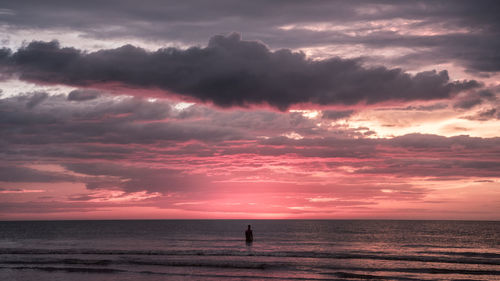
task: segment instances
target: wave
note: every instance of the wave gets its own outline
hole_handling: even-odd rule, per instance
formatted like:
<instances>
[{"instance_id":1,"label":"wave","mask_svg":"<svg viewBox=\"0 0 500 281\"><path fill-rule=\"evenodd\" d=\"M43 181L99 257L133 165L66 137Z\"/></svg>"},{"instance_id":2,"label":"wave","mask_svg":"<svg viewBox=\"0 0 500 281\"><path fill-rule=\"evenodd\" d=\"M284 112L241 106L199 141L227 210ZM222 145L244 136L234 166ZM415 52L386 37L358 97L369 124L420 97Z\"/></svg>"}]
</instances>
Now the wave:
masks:
<instances>
[{"instance_id":1,"label":"wave","mask_svg":"<svg viewBox=\"0 0 500 281\"><path fill-rule=\"evenodd\" d=\"M424 274L445 275L492 276L500 276L500 271L490 270L474 270L454 269L432 268L374 268L352 267L325 267L334 270L333 272L322 272L320 275L334 276L343 280L347 279L366 280L420 280L408 276L408 273ZM147 270L143 270L128 266L124 269L120 268L104 267L92 267L70 266L67 264L59 264L51 266L42 266L39 264L27 264L15 266L0 266L0 269L21 270L35 270L49 272L61 271L71 273L98 273L103 274L126 273L146 274L180 276L222 278L232 278L243 279L247 278L256 279L284 279L282 277L260 276L258 272L262 274L267 271L253 271L252 275L241 275L243 271L238 271L238 275L219 274L215 274L208 272L206 274L186 273L181 273ZM206 263L200 264L187 261L184 263L149 263L146 265L181 266L186 266L193 267L197 266L210 267L220 267L220 264L214 263ZM295 277L285 279L304 280L336 280L331 278L302 278L295 274ZM302 273L307 270L295 269L288 269L288 272L297 272ZM240 267L232 265L236 269L246 268L251 269L257 269L254 267ZM80 261L78 265L87 265L88 261ZM377 273L388 273L393 276L383 275L377 275ZM117 263L121 265L125 265L122 261ZM69 265L76 265L70 261ZM405 273L405 277L400 273ZM262 270L267 268L258 268Z\"/></svg>"},{"instance_id":2,"label":"wave","mask_svg":"<svg viewBox=\"0 0 500 281\"><path fill-rule=\"evenodd\" d=\"M28 264L47 265L54 264L75 265L79 265L102 266L107 266L117 262L115 262L112 260L100 260L78 259L75 258L71 259L34 259L12 260L0 260L0 264L25 265Z\"/></svg>"},{"instance_id":3,"label":"wave","mask_svg":"<svg viewBox=\"0 0 500 281\"><path fill-rule=\"evenodd\" d=\"M132 265L149 266L165 266L188 267L206 267L227 268L250 269L261 269L278 268L285 269L284 264L273 264L261 262L241 261L236 261L230 260L226 261L222 260L215 261L191 260L164 260L160 261L156 260L132 259L108 260L69 259L39 259L41 260L34 259L28 260L8 260L0 261L0 264L9 265L71 265L94 266Z\"/></svg>"},{"instance_id":4,"label":"wave","mask_svg":"<svg viewBox=\"0 0 500 281\"><path fill-rule=\"evenodd\" d=\"M51 272L58 271L73 272L90 273L114 273L125 272L125 270L108 268L95 268L73 267L52 267L30 266L18 266L16 267L0 267L0 269L10 269L25 270L27 269L45 271Z\"/></svg>"},{"instance_id":5,"label":"wave","mask_svg":"<svg viewBox=\"0 0 500 281\"><path fill-rule=\"evenodd\" d=\"M388 272L407 273L430 274L449 275L449 274L472 275L483 275L500 276L500 271L494 270L459 269L435 268L436 267L414 268L374 268L352 267L325 267L327 268L337 270L341 270L341 269L353 271L374 272Z\"/></svg>"},{"instance_id":6,"label":"wave","mask_svg":"<svg viewBox=\"0 0 500 281\"><path fill-rule=\"evenodd\" d=\"M450 245L446 245L428 244L404 244L406 245L401 245L401 247L406 248L433 248L452 249L470 249L474 247L472 247L463 245L463 246Z\"/></svg>"},{"instance_id":7,"label":"wave","mask_svg":"<svg viewBox=\"0 0 500 281\"><path fill-rule=\"evenodd\" d=\"M346 278L353 279L351 278L359 279L378 280L387 280L387 277L383 276L371 275L365 274L361 274L345 272L335 272L334 275L341 278Z\"/></svg>"},{"instance_id":8,"label":"wave","mask_svg":"<svg viewBox=\"0 0 500 281\"><path fill-rule=\"evenodd\" d=\"M287 269L295 266L290 263L281 262L261 262L257 261L211 260L200 261L192 260L144 260L122 259L118 260L100 259L47 259L15 260L8 260L0 261L0 264L9 265L68 265L101 266L132 265L155 266L170 266L193 267L211 267L234 268L257 269L267 269L274 268ZM494 270L460 269L453 269L429 267L421 268L385 268L353 267L331 266L316 266L326 269L341 270L360 271L379 272L383 271L394 272L415 273L438 274L457 274L480 275L500 275L500 271Z\"/></svg>"},{"instance_id":9,"label":"wave","mask_svg":"<svg viewBox=\"0 0 500 281\"><path fill-rule=\"evenodd\" d=\"M420 251L416 253L425 254L435 254L453 256L477 257L485 258L489 258L500 259L500 254L488 252L480 253L482 252L458 252L438 251Z\"/></svg>"},{"instance_id":10,"label":"wave","mask_svg":"<svg viewBox=\"0 0 500 281\"><path fill-rule=\"evenodd\" d=\"M304 251L276 251L272 252L260 251L241 251L219 250L109 250L87 249L12 249L0 249L0 255L91 255L128 256L132 255L137 256L238 256L271 257L296 258L340 259L361 259L378 260L401 261L429 262L463 264L471 264L500 265L500 260L496 254L486 253L471 253L457 257L456 255L450 256L446 255L455 252L444 252L442 256L408 255L402 255L388 254L380 252L372 253L356 253L342 252L336 253Z\"/></svg>"},{"instance_id":11,"label":"wave","mask_svg":"<svg viewBox=\"0 0 500 281\"><path fill-rule=\"evenodd\" d=\"M34 270L50 272L61 271L71 273L100 273L104 274L123 273L130 273L151 275L180 276L194 278L214 278L218 279L227 278L247 279L256 280L254 279L263 280L282 280L285 278L260 275L248 275L240 274L236 275L220 274L209 273L205 274L187 273L156 272L154 271L140 271L116 269L98 268L65 267L50 267L28 266L21 266L17 267L0 267L0 269L29 270ZM318 278L309 278L311 277L304 278L293 276L288 276L284 279L291 280L303 280L326 281L339 281L344 279Z\"/></svg>"}]
</instances>

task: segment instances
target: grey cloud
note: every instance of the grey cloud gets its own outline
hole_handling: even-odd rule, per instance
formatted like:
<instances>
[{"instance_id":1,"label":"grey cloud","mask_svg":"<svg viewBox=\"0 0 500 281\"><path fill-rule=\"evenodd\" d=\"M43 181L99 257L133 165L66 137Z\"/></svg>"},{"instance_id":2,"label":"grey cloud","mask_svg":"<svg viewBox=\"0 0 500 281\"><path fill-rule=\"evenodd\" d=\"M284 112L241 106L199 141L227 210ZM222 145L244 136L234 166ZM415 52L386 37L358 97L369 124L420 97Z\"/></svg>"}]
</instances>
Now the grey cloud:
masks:
<instances>
[{"instance_id":1,"label":"grey cloud","mask_svg":"<svg viewBox=\"0 0 500 281\"><path fill-rule=\"evenodd\" d=\"M348 117L352 115L355 112L352 110L324 110L322 113L322 117L326 119L335 120Z\"/></svg>"},{"instance_id":2,"label":"grey cloud","mask_svg":"<svg viewBox=\"0 0 500 281\"><path fill-rule=\"evenodd\" d=\"M457 101L453 106L455 108L466 109L470 109L477 105L481 104L482 102L482 101L479 97L469 96L467 97Z\"/></svg>"},{"instance_id":3,"label":"grey cloud","mask_svg":"<svg viewBox=\"0 0 500 281\"><path fill-rule=\"evenodd\" d=\"M454 108L465 109L470 109L477 105L481 104L485 101L494 101L496 100L496 96L491 90L485 89L487 90L483 90L469 93L467 95L460 98L455 102L453 106Z\"/></svg>"},{"instance_id":4,"label":"grey cloud","mask_svg":"<svg viewBox=\"0 0 500 281\"><path fill-rule=\"evenodd\" d=\"M474 115L464 117L464 119L481 121L485 121L493 119L500 119L500 110L499 110L495 108L490 108L481 111Z\"/></svg>"},{"instance_id":5,"label":"grey cloud","mask_svg":"<svg viewBox=\"0 0 500 281\"><path fill-rule=\"evenodd\" d=\"M163 102L151 103L141 99L127 97L116 100L108 96L98 100L89 101L88 103L73 103L68 101L64 95L48 96L44 94L39 95L35 94L26 94L0 99L0 121L6 125L17 126L41 124L47 125L57 123L61 126L65 126L65 122L75 121L84 122L94 122L99 120L105 122L112 122L138 120L160 120L169 116L170 108L170 104ZM47 102L42 103L38 102L38 106L29 108L28 104L33 103L33 100L38 101L42 99ZM22 109L25 107L32 110Z\"/></svg>"},{"instance_id":6,"label":"grey cloud","mask_svg":"<svg viewBox=\"0 0 500 281\"><path fill-rule=\"evenodd\" d=\"M150 0L138 2L130 0L122 1L105 1L89 0L84 3L53 1L44 1L44 5L38 5L37 0L25 1L9 1L3 4L4 8L16 14L0 16L0 21L11 30L22 29L61 29L81 32L85 36L103 39L132 37L155 41L180 42L188 45L205 43L208 34L221 34L236 31L241 32L253 40L263 40L273 48L302 48L306 47L349 44L358 44L373 48L384 48L398 46L423 49L409 56L402 56L398 62L410 67L416 63L433 63L437 60L444 62L450 61L460 63L472 71L494 72L500 70L500 58L498 52L500 44L498 12L500 8L499 2L494 0L463 1L457 0L423 1L414 0L402 1L380 1L374 0L352 1L249 1L215 0L210 2L194 0L190 1L164 1ZM406 29L393 31L378 29L368 23L378 20L391 22L396 19L405 20L408 31L420 28L425 30L444 29L451 30L446 34L413 35L405 33ZM351 32L331 31L317 31L301 28L301 24L315 25L325 23L349 27ZM458 33L453 30L467 30Z\"/></svg>"},{"instance_id":7,"label":"grey cloud","mask_svg":"<svg viewBox=\"0 0 500 281\"><path fill-rule=\"evenodd\" d=\"M206 187L211 185L210 178L203 175L198 175L194 177L186 171L163 168L148 168L114 164L108 164L100 162L94 162L92 163L68 163L64 166L69 170L91 176L104 176L113 177L108 179L96 178L89 180L86 184L87 189L114 189L118 188L127 192L145 191L152 192L161 192L186 191L204 188L199 185L203 185Z\"/></svg>"},{"instance_id":8,"label":"grey cloud","mask_svg":"<svg viewBox=\"0 0 500 281\"><path fill-rule=\"evenodd\" d=\"M8 149L12 145L25 145L22 151L37 145L55 145L54 149L44 148L45 152L54 156L65 157L77 156L83 158L97 156L117 157L128 154L130 147L120 146L102 146L98 144L123 144L130 143L155 145L193 140L212 145L216 143L215 149L224 148L224 141L255 141L266 146L292 146L316 148L332 147L352 154L352 144L356 143L358 153L364 151L363 147L370 148L370 154L373 150L373 140L360 139L352 140L352 136L361 137L356 130L351 131L344 128L337 130L324 129L316 126L317 121L303 117L300 112L284 113L261 110L241 110L221 111L202 105L194 105L180 112L172 107L171 103L159 99L155 102L149 102L143 99L124 97L115 98L105 95L83 103L68 101L64 95L46 97L46 101L29 110L25 105L29 99L29 95L0 98L0 132L2 136L0 149ZM450 147L457 145L475 149L479 147L487 148L498 144L492 139L485 139L460 136L449 138L434 135L412 134L394 138L390 142L391 146L400 146L408 148L433 148ZM306 138L302 140L295 140L282 136L292 131L297 132ZM333 117L348 115L351 111L334 111ZM72 144L72 147L60 146L61 143ZM485 117L492 115L494 111L484 113ZM267 140L258 136L267 136ZM183 114L184 111L192 113ZM87 149L88 155L84 156Z\"/></svg>"},{"instance_id":9,"label":"grey cloud","mask_svg":"<svg viewBox=\"0 0 500 281\"><path fill-rule=\"evenodd\" d=\"M308 60L303 53L295 53L285 49L272 52L259 42L241 40L239 34L232 34L228 36L213 36L206 48L195 47L185 50L171 48L150 52L128 45L119 48L89 53L84 53L73 48L61 48L57 42L33 42L11 55L8 62L11 72L19 72L21 79L30 81L56 83L81 86L112 82L134 87L157 88L207 102L212 102L223 107L257 104L268 104L283 110L294 104L308 102L318 104L353 104L364 102L371 104L391 100L427 100L448 98L455 93L481 86L477 81L450 81L447 72L426 71L411 75L400 69L389 69L384 67L368 68L362 66L359 60L353 60L336 58L318 61Z\"/></svg>"},{"instance_id":10,"label":"grey cloud","mask_svg":"<svg viewBox=\"0 0 500 281\"><path fill-rule=\"evenodd\" d=\"M169 1L147 0L140 3L132 0L119 1L113 0L104 2L95 0L90 0L83 3L74 3L45 0L44 6L36 6L37 1L10 2L4 3L4 7L11 10L17 16L3 16L0 21L15 27L38 28L70 27L85 32L90 36L104 36L113 37L120 36L126 30L136 36L142 36L150 38L162 38L166 37L172 40L181 37L187 37L191 40L199 40L203 34L211 34L224 31L229 28L236 28L259 33L263 31L265 27L274 27L296 21L302 22L335 20L356 20L356 8L358 4L351 4L344 1L314 1L310 2L270 1L244 1L216 0L209 2L194 0L186 1ZM107 25L123 26L123 29L105 30ZM140 25L145 21L154 22L156 25ZM362 1L366 4L375 3L377 1ZM410 7L412 5L400 5Z\"/></svg>"},{"instance_id":11,"label":"grey cloud","mask_svg":"<svg viewBox=\"0 0 500 281\"><path fill-rule=\"evenodd\" d=\"M402 177L408 176L423 177L433 177L441 179L447 178L476 177L499 177L500 173L498 172L500 165L497 161L479 161L471 159L463 160L439 159L411 159L392 159L388 160L380 161L376 164L368 168L363 168L356 171L356 173L363 174L379 174L396 175Z\"/></svg>"},{"instance_id":12,"label":"grey cloud","mask_svg":"<svg viewBox=\"0 0 500 281\"><path fill-rule=\"evenodd\" d=\"M409 106L406 108L404 109L408 110L427 111L432 111L437 110L444 109L448 107L448 104L444 103L438 103L434 104L425 106L424 105L420 106Z\"/></svg>"},{"instance_id":13,"label":"grey cloud","mask_svg":"<svg viewBox=\"0 0 500 281\"><path fill-rule=\"evenodd\" d=\"M479 113L478 116L479 117L484 119L488 119L495 116L495 112L496 114L497 112L497 109L493 108L486 110ZM497 114L497 118L498 118L498 114Z\"/></svg>"},{"instance_id":14,"label":"grey cloud","mask_svg":"<svg viewBox=\"0 0 500 281\"><path fill-rule=\"evenodd\" d=\"M434 104L426 105L420 105L416 106L412 105L404 107L387 108L383 108L377 109L375 110L381 111L385 111L390 110L390 111L394 110L403 111L432 111L444 109L448 107L448 103L444 102L439 102Z\"/></svg>"},{"instance_id":15,"label":"grey cloud","mask_svg":"<svg viewBox=\"0 0 500 281\"><path fill-rule=\"evenodd\" d=\"M0 61L3 60L7 59L10 54L11 56L11 50L7 48L3 47L4 48L0 48Z\"/></svg>"},{"instance_id":16,"label":"grey cloud","mask_svg":"<svg viewBox=\"0 0 500 281\"><path fill-rule=\"evenodd\" d=\"M70 202L64 202L52 200L53 201L39 202L34 201L16 202L3 202L0 205L0 212L4 214L10 213L31 214L63 213L72 212L94 212L100 208L104 209L112 205L113 207L120 206L129 206L132 204L122 203L122 204L114 202L113 204L105 203L82 202L78 202L74 201ZM135 205L139 205L140 203L135 202Z\"/></svg>"},{"instance_id":17,"label":"grey cloud","mask_svg":"<svg viewBox=\"0 0 500 281\"><path fill-rule=\"evenodd\" d=\"M369 159L378 157L383 148L401 148L412 156L419 155L425 158L424 154L434 157L440 156L444 159L462 153L461 158L476 160L478 154L494 157L498 157L497 147L500 145L500 138L483 138L466 136L466 135L450 137L428 134L408 134L390 139L355 139L334 137L312 138L306 138L299 140L290 139L285 137L276 137L260 141L261 144L270 147L274 147L280 154L293 153L301 156L310 157L320 157L324 158L333 157L350 157L358 159ZM302 149L302 147L308 147L308 149Z\"/></svg>"},{"instance_id":18,"label":"grey cloud","mask_svg":"<svg viewBox=\"0 0 500 281\"><path fill-rule=\"evenodd\" d=\"M26 107L31 109L32 108L44 101L48 96L48 94L44 92L34 92L29 98L29 99L26 104Z\"/></svg>"},{"instance_id":19,"label":"grey cloud","mask_svg":"<svg viewBox=\"0 0 500 281\"><path fill-rule=\"evenodd\" d=\"M3 191L14 191L14 192L18 191L22 191L22 189L18 188L0 188L0 192Z\"/></svg>"},{"instance_id":20,"label":"grey cloud","mask_svg":"<svg viewBox=\"0 0 500 281\"><path fill-rule=\"evenodd\" d=\"M482 98L488 99L491 100L496 100L496 96L494 92L492 92L496 89L486 89L478 92L478 95Z\"/></svg>"},{"instance_id":21,"label":"grey cloud","mask_svg":"<svg viewBox=\"0 0 500 281\"><path fill-rule=\"evenodd\" d=\"M9 100L10 100L14 103L16 107L23 106L27 109L31 110L38 105L47 99L50 96L45 92L40 91L36 91L34 92L22 93L14 96L10 98L5 99L1 99L2 96L0 91L0 106L4 105L3 102L8 99ZM4 108L4 110L8 110L8 108Z\"/></svg>"},{"instance_id":22,"label":"grey cloud","mask_svg":"<svg viewBox=\"0 0 500 281\"><path fill-rule=\"evenodd\" d=\"M416 133L414 134L409 134L402 136L396 137L389 141L392 145L401 147L422 149L423 148L431 150L434 149L451 149L455 146L462 146L468 149L491 149L499 144L500 138L495 138L485 139L477 137L472 137L463 135L461 136L447 137L429 134L420 134Z\"/></svg>"},{"instance_id":23,"label":"grey cloud","mask_svg":"<svg viewBox=\"0 0 500 281\"><path fill-rule=\"evenodd\" d=\"M22 95L0 99L0 125L1 144L5 144L2 148L9 149L7 143L14 144L39 145L55 145L63 143L112 143L117 144L138 143L142 144L175 141L183 141L196 140L210 142L229 140L236 140L248 137L248 133L241 128L231 127L225 127L220 124L211 124L210 120L195 121L188 118L180 118L178 113L172 109L170 103L160 100L152 102L143 99L127 97L114 98L109 96L103 96L83 103L68 101L64 95L47 97L45 102L31 109L26 108L25 104L31 97L27 95ZM79 148L70 148L60 146L55 149L46 148L45 153L62 156L79 155L84 156ZM112 150L100 150L94 147L89 156L98 154L110 157L118 157L118 151ZM223 117L219 117L217 122L222 123ZM8 150L10 154L15 152Z\"/></svg>"},{"instance_id":24,"label":"grey cloud","mask_svg":"<svg viewBox=\"0 0 500 281\"><path fill-rule=\"evenodd\" d=\"M424 66L430 64L452 62L464 66L468 72L482 76L483 72L495 72L500 71L500 56L497 51L500 46L500 40L497 39L499 35L498 31L490 32L476 33L472 32L464 34L450 34L427 36L429 35L412 36L388 33L382 34L373 34L367 37L343 39L341 44L362 44L372 48L402 47L413 48L422 48L422 50L413 52L409 54L397 57L389 58L386 62L390 61L395 64L401 64L409 66Z\"/></svg>"},{"instance_id":25,"label":"grey cloud","mask_svg":"<svg viewBox=\"0 0 500 281\"><path fill-rule=\"evenodd\" d=\"M277 138L260 142L258 147L220 147L214 148L218 154L226 155L241 154L253 154L261 156L272 155L295 155L299 157L321 158L322 160L307 166L300 166L304 169L331 170L343 166L349 166L355 168L355 174L368 174L379 175L446 178L483 177L500 177L498 170L499 162L494 160L500 138L484 139L465 136L448 138L439 136L414 134L391 139L338 139L334 138L293 140L285 138ZM211 173L221 169L228 173L224 165L231 165L235 168L234 164L224 164L217 161L206 161L182 160L188 167L180 170L161 168L148 168L107 164L97 162L65 164L66 169L92 176L105 176L118 177L120 180L104 181L100 178L87 184L88 189L113 188L119 188L128 192L146 190L150 192L199 191L205 188L210 188L217 177L197 174L194 178L188 173L191 169L195 170L199 167L210 167ZM233 176L242 175L249 175L256 172L255 168L265 169L256 162L251 171L240 170L231 172ZM405 149L391 155L386 155L384 148L392 149L397 147ZM489 159L477 160L477 155L488 155ZM194 151L184 151L185 157ZM345 158L338 162L338 157Z\"/></svg>"},{"instance_id":26,"label":"grey cloud","mask_svg":"<svg viewBox=\"0 0 500 281\"><path fill-rule=\"evenodd\" d=\"M0 168L0 181L7 182L54 182L69 181L73 181L76 179L72 176L61 173L58 173L43 171L21 166L8 165L2 165Z\"/></svg>"},{"instance_id":27,"label":"grey cloud","mask_svg":"<svg viewBox=\"0 0 500 281\"><path fill-rule=\"evenodd\" d=\"M447 137L432 135L413 134L389 139L363 139L359 132L346 129L322 128L315 125L317 121L303 117L301 113L283 113L261 110L216 110L210 107L198 104L184 110L192 112L185 116L168 102L160 99L155 102L130 97L102 95L94 99L83 102L68 101L66 95L48 96L45 101L30 109L25 106L30 95L0 98L0 150L1 160L0 178L9 181L84 181L89 189L117 188L129 192L145 190L152 192L195 190L214 187L213 182L220 178L208 175L217 172L226 174L241 169L242 176L248 176L260 169L265 170L269 160L258 160L267 156L287 156L309 163L305 170L335 169L341 166L352 167L365 174L458 177L496 177L498 168L495 164L500 143L500 138L475 138L467 136ZM60 164L69 170L86 175L76 179L62 177L58 174L17 167L22 163L30 163L34 160ZM297 140L282 136L292 130L305 138ZM438 160L425 162L430 158ZM201 170L200 174L190 174Z\"/></svg>"},{"instance_id":28,"label":"grey cloud","mask_svg":"<svg viewBox=\"0 0 500 281\"><path fill-rule=\"evenodd\" d=\"M223 32L228 28L236 28L244 32L263 33L265 26L273 32L273 27L294 23L334 22L352 22L399 18L420 19L415 25L425 25L430 23L441 23L451 27L455 26L482 27L488 30L494 30L499 21L497 16L498 2L494 0L480 0L472 2L463 0L420 1L416 0L400 1L382 1L374 0L352 1L331 1L317 0L305 2L297 1L252 1L214 0L209 3L201 0L178 1L146 0L139 3L132 0L111 0L104 2L96 0L89 0L84 3L64 2L53 0L45 1L43 6L38 5L36 0L30 1L13 1L4 3L4 7L17 16L3 16L0 21L14 26L34 28L68 27L94 34L113 36L121 35L122 29L106 30L102 27L109 25L126 27L133 35L140 36L137 32L142 31L145 36L157 38L166 37L172 40L183 33L195 40L199 40L201 35ZM140 25L145 21L154 22L155 25Z\"/></svg>"},{"instance_id":29,"label":"grey cloud","mask_svg":"<svg viewBox=\"0 0 500 281\"><path fill-rule=\"evenodd\" d=\"M83 101L95 99L100 95L100 92L95 90L83 89L78 89L70 92L67 99L73 101Z\"/></svg>"}]
</instances>

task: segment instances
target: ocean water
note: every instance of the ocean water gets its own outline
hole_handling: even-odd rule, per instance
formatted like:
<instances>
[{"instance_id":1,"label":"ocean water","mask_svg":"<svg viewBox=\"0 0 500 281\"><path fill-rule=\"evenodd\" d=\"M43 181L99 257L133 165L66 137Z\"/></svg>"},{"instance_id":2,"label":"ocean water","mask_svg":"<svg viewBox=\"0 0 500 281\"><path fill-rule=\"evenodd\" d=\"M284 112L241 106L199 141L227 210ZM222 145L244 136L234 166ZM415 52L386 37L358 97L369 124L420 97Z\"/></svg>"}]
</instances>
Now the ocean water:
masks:
<instances>
[{"instance_id":1,"label":"ocean water","mask_svg":"<svg viewBox=\"0 0 500 281\"><path fill-rule=\"evenodd\" d=\"M446 221L275 220L133 220L129 221L64 221L0 222L0 280L98 280L320 280L500 280L500 222ZM246 245L244 232L248 224L252 225L254 233L254 242Z\"/></svg>"}]
</instances>

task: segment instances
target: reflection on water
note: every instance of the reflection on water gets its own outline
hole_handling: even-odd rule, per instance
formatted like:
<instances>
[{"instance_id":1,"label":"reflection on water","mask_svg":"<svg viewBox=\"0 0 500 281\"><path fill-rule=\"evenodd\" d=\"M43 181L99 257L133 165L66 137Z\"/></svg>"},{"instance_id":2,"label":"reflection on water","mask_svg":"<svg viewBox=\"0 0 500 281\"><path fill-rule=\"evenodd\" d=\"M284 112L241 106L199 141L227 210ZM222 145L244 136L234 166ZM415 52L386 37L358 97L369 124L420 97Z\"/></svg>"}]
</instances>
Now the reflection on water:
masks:
<instances>
[{"instance_id":1,"label":"reflection on water","mask_svg":"<svg viewBox=\"0 0 500 281\"><path fill-rule=\"evenodd\" d=\"M176 220L154 221L76 221L30 222L0 222L0 280L89 280L89 275L92 280L205 280L280 279L292 278L306 280L359 280L381 278L385 280L500 280L500 222L420 221L335 221L313 220ZM252 225L255 242L245 243L245 231L248 224Z\"/></svg>"}]
</instances>

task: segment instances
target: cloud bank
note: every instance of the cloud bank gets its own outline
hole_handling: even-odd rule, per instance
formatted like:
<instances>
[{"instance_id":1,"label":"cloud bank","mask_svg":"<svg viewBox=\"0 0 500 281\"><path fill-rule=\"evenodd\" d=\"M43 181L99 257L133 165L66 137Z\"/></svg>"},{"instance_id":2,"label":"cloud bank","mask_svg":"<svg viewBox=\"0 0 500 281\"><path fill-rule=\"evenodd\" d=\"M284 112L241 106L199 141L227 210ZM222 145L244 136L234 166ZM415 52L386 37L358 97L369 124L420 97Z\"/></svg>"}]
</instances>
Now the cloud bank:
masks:
<instances>
[{"instance_id":1,"label":"cloud bank","mask_svg":"<svg viewBox=\"0 0 500 281\"><path fill-rule=\"evenodd\" d=\"M333 53L340 49L356 45L363 46L367 55L371 55L375 51L398 47L411 49L410 53L395 53L395 64L407 66L448 62L460 65L471 72L493 73L500 71L500 59L498 55L500 22L498 18L499 2L494 0L480 0L476 1L456 0L422 1L415 0L395 1L362 0L358 1L330 1L316 0L311 2L253 1L214 0L209 3L197 0L183 1L168 1L146 0L139 3L131 0L119 1L107 1L87 0L85 4L56 1L44 1L44 5L39 5L38 1L9 1L3 3L0 24L9 33L50 31L59 33L61 38L66 33L76 32L84 38L100 41L136 40L148 42L175 42L185 46L204 43L211 34L225 34L235 31L241 32L252 40L263 40L273 48L290 48L297 49L333 46Z\"/></svg>"},{"instance_id":2,"label":"cloud bank","mask_svg":"<svg viewBox=\"0 0 500 281\"><path fill-rule=\"evenodd\" d=\"M195 47L184 50L172 48L162 49L152 52L129 45L118 48L88 53L72 48L60 47L57 41L47 42L33 42L9 55L4 55L3 65L11 73L19 73L21 79L37 83L50 83L77 86L97 86L112 83L117 83L127 87L159 89L205 102L210 102L222 107L268 104L279 109L284 110L295 104L308 103L323 105L367 103L371 104L388 101L406 101L444 99L449 98L455 93L479 87L479 83L473 80L467 81L450 81L447 71L427 71L411 75L400 69L389 69L385 67L365 68L359 60L335 58L322 60L310 60L302 53L285 49L270 51L264 44L253 41L243 41L238 34L234 33L228 36L213 36L205 48ZM74 99L78 96L74 94L69 97Z\"/></svg>"}]
</instances>

